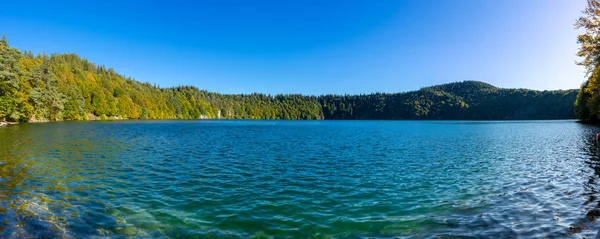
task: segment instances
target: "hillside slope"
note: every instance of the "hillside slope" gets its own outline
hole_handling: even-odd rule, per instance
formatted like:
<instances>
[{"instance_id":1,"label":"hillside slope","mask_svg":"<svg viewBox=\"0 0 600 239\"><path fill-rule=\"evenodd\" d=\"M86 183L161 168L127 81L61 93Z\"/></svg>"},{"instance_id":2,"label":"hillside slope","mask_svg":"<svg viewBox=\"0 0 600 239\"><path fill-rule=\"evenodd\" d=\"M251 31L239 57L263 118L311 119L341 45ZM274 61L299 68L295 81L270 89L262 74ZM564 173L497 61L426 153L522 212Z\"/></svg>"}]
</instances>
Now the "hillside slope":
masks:
<instances>
[{"instance_id":1,"label":"hillside slope","mask_svg":"<svg viewBox=\"0 0 600 239\"><path fill-rule=\"evenodd\" d=\"M522 89L501 89L483 82L469 81L426 87L416 91L401 93L377 93L362 95L335 95L309 96L294 94L279 95L251 94L219 94L189 86L163 88L122 76L112 69L96 65L74 54L34 55L9 46L4 36L0 42L0 120L28 122L119 118L124 119L187 119L210 118L259 119L461 119L484 120L507 119L574 119L573 105L578 90L558 91L537 91Z\"/></svg>"},{"instance_id":2,"label":"hillside slope","mask_svg":"<svg viewBox=\"0 0 600 239\"><path fill-rule=\"evenodd\" d=\"M128 78L118 74L112 69L96 65L74 54L33 55L29 52L22 52L9 46L5 38L0 43L0 118L15 121L38 121L83 120L92 118L157 119L237 118L262 119L322 119L321 108L316 97L299 95L279 95L251 94L227 95L210 92L189 86L162 88Z\"/></svg>"},{"instance_id":3,"label":"hillside slope","mask_svg":"<svg viewBox=\"0 0 600 239\"><path fill-rule=\"evenodd\" d=\"M507 89L499 88L483 82L473 81L464 81L422 88L417 91L391 94L385 93L380 93L364 95L328 95L320 97L325 119L409 119L413 120L424 119L437 120L441 119L454 120L496 120L541 119L574 119L574 103L578 90L539 91L523 89Z\"/></svg>"}]
</instances>

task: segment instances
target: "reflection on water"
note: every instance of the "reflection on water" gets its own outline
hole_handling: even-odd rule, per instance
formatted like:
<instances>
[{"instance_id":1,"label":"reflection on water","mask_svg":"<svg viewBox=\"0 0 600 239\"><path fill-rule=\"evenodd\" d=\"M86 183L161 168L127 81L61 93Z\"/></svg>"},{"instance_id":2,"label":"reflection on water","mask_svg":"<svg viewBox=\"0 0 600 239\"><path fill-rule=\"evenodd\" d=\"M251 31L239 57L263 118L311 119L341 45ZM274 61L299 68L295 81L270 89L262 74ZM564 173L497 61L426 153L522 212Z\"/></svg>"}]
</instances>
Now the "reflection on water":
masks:
<instances>
[{"instance_id":1,"label":"reflection on water","mask_svg":"<svg viewBox=\"0 0 600 239\"><path fill-rule=\"evenodd\" d=\"M586 213L578 220L570 226L567 234L569 235L584 234L585 237L591 238L596 236L598 232L593 230L595 222L600 216L600 200L598 200L598 188L600 185L598 181L600 174L600 142L596 141L594 136L600 131L600 127L593 125L581 125L583 131L580 135L582 138L581 150L585 164L594 172L588 176L587 180L584 181L582 197L584 198L583 207ZM589 233L581 233L586 231Z\"/></svg>"},{"instance_id":2,"label":"reflection on water","mask_svg":"<svg viewBox=\"0 0 600 239\"><path fill-rule=\"evenodd\" d=\"M20 125L0 129L0 202L0 238L162 237L167 238L302 238L486 237L593 238L599 229L600 203L598 191L600 175L600 147L594 137L600 128L571 121L438 122L393 122L197 121L155 121L151 122L92 122Z\"/></svg>"},{"instance_id":3,"label":"reflection on water","mask_svg":"<svg viewBox=\"0 0 600 239\"><path fill-rule=\"evenodd\" d=\"M96 225L88 223L85 219L92 219L79 216L90 212L90 207L107 203L99 198L94 202L92 198L85 197L86 194L98 193L93 190L94 186L83 177L95 177L106 174L96 165L90 165L101 161L90 161L82 152L96 152L100 153L107 150L115 151L120 144L115 142L93 142L88 139L75 136L78 132L65 131L59 128L52 128L39 125L24 125L3 129L0 133L0 168L0 203L1 207L0 228L3 238L77 237L81 232L85 235L97 234L101 235L109 232Z\"/></svg>"},{"instance_id":4,"label":"reflection on water","mask_svg":"<svg viewBox=\"0 0 600 239\"><path fill-rule=\"evenodd\" d=\"M62 235L66 234L65 226L66 220L59 212L65 211L71 206L60 197L56 199L49 198L55 191L63 191L60 180L49 178L50 180L42 179L39 174L52 169L48 167L40 167L36 165L36 161L28 160L34 157L33 152L27 149L32 145L31 137L26 135L27 131L23 131L16 128L6 128L0 135L0 158L0 190L1 204L0 228L3 232L3 237L39 237L47 235Z\"/></svg>"}]
</instances>

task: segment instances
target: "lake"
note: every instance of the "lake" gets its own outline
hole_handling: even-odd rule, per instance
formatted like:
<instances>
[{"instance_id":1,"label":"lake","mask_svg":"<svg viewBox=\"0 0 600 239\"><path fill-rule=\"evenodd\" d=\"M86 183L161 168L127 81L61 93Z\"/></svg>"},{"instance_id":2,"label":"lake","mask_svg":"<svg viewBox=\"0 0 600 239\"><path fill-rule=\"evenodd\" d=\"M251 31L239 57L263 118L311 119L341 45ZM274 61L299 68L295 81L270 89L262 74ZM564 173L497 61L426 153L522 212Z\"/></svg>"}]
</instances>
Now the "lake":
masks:
<instances>
[{"instance_id":1,"label":"lake","mask_svg":"<svg viewBox=\"0 0 600 239\"><path fill-rule=\"evenodd\" d=\"M457 237L492 238L569 238L594 237L600 228L595 221L600 215L600 146L594 139L600 128L571 121L237 121L230 120L208 121L145 121L77 122L17 125L0 129L0 238L50 237L83 238L271 238L453 238Z\"/></svg>"}]
</instances>

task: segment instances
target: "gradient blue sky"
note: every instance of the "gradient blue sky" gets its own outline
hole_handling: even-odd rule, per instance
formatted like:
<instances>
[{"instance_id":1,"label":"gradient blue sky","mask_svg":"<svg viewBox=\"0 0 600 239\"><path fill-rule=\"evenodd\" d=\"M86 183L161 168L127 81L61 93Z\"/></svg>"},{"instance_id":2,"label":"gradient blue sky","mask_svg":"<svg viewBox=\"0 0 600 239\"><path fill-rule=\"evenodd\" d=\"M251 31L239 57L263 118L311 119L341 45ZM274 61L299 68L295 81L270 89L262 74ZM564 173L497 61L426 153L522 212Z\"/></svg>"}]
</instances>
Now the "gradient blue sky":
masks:
<instances>
[{"instance_id":1,"label":"gradient blue sky","mask_svg":"<svg viewBox=\"0 0 600 239\"><path fill-rule=\"evenodd\" d=\"M505 0L499 1L477 0L404 1L396 0L283 0L141 1L58 1L5 1L0 9L0 33L7 35L10 44L21 49L49 53L76 53L96 63L114 68L117 72L144 82L156 83L161 86L190 85L222 93L300 93L304 94L394 92L414 90L424 86L466 80L481 80L501 87L543 89L577 89L584 80L584 69L575 65L577 47L573 23L585 6L585 0Z\"/></svg>"}]
</instances>

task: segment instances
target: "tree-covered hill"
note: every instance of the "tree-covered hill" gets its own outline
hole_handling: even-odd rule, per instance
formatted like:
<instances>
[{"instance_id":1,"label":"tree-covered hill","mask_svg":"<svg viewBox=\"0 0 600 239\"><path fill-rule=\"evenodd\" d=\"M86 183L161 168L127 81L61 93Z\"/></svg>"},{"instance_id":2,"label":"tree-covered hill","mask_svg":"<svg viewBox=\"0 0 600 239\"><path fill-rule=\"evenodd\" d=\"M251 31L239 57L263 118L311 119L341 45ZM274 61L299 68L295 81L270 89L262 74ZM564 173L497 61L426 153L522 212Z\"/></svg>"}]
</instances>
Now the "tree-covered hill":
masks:
<instances>
[{"instance_id":1,"label":"tree-covered hill","mask_svg":"<svg viewBox=\"0 0 600 239\"><path fill-rule=\"evenodd\" d=\"M10 46L4 37L0 43L0 118L13 121L38 121L83 120L94 118L157 119L235 118L260 119L322 119L321 108L316 97L299 95L280 95L250 94L228 95L213 93L190 86L162 88L154 86L149 83L142 83L118 74L112 69L96 65L74 54L33 55L29 52L22 52Z\"/></svg>"},{"instance_id":2,"label":"tree-covered hill","mask_svg":"<svg viewBox=\"0 0 600 239\"><path fill-rule=\"evenodd\" d=\"M294 94L269 95L256 93L252 94L222 94L210 92L191 86L183 86L163 88L122 76L112 69L92 63L74 54L34 55L9 46L4 36L0 42L0 119L25 122L118 118L127 119L187 119L210 118L259 119L466 119L482 120L503 119L574 119L573 103L578 90L558 91L537 91L521 89L501 89L483 82L469 81L453 83L423 88L417 91L401 93L378 93L359 95L335 95L309 96Z\"/></svg>"},{"instance_id":3,"label":"tree-covered hill","mask_svg":"<svg viewBox=\"0 0 600 239\"><path fill-rule=\"evenodd\" d=\"M365 95L327 95L319 98L323 108L325 119L425 119L436 120L441 119L464 120L497 120L520 119L574 119L574 102L578 90L539 91L522 89L502 89L483 82L473 81L465 81L422 88L417 91L392 94L381 93Z\"/></svg>"}]
</instances>

